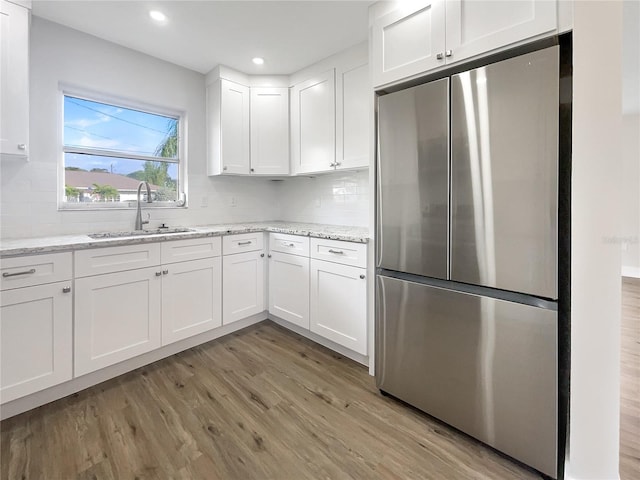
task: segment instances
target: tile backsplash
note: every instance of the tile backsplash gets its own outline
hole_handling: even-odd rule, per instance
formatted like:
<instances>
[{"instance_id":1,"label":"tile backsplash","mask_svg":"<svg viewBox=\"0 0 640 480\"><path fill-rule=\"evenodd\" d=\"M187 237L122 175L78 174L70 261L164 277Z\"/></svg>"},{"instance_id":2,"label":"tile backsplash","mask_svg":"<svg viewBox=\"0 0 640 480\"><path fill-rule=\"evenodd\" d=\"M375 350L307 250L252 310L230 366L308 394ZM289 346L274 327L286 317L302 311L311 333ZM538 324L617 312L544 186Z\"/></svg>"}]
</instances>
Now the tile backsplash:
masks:
<instances>
[{"instance_id":1,"label":"tile backsplash","mask_svg":"<svg viewBox=\"0 0 640 480\"><path fill-rule=\"evenodd\" d=\"M360 226L365 227L369 225L369 172L365 170L352 172L338 172L310 177L293 177L277 182L281 207L279 219L288 221Z\"/></svg>"}]
</instances>

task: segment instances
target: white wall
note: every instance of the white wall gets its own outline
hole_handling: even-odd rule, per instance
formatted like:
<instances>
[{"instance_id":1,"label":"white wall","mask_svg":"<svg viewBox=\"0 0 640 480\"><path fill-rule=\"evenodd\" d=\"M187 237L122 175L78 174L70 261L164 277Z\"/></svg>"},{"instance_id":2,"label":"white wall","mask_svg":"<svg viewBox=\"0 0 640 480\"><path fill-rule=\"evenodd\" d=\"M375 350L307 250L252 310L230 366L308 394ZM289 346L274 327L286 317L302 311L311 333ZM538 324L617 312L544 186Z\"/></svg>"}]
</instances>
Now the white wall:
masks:
<instances>
[{"instance_id":1,"label":"white wall","mask_svg":"<svg viewBox=\"0 0 640 480\"><path fill-rule=\"evenodd\" d=\"M621 234L620 212L622 172L621 126L622 6L620 2L575 1L574 19L573 57L573 134L571 294L571 376L569 440L566 479L617 479L619 456L619 413L621 284L620 279L621 257L619 244L605 240Z\"/></svg>"},{"instance_id":2,"label":"white wall","mask_svg":"<svg viewBox=\"0 0 640 480\"><path fill-rule=\"evenodd\" d=\"M33 16L31 29L30 74L31 103L30 120L31 155L29 161L2 162L0 166L0 234L2 238L13 238L134 228L134 210L76 212L57 210L57 175L60 156L57 134L60 122L58 104L60 82L103 93L186 112L187 126L189 209L151 210L152 227L161 223L189 225L274 219L280 215L276 184L268 180L252 178L210 178L206 176L205 147L205 76L200 74ZM230 197L235 197L237 206L229 207Z\"/></svg>"},{"instance_id":3,"label":"white wall","mask_svg":"<svg viewBox=\"0 0 640 480\"><path fill-rule=\"evenodd\" d=\"M287 178L278 183L278 191L281 204L281 220L342 225L361 226L365 227L369 225L369 171L358 171L356 172L341 172L311 177L297 177Z\"/></svg>"},{"instance_id":4,"label":"white wall","mask_svg":"<svg viewBox=\"0 0 640 480\"><path fill-rule=\"evenodd\" d=\"M623 51L622 105L623 117L622 143L623 153L623 191L622 208L623 228L621 240L622 254L622 274L626 276L632 276L640 278L640 3L636 0L625 0L623 7Z\"/></svg>"}]
</instances>

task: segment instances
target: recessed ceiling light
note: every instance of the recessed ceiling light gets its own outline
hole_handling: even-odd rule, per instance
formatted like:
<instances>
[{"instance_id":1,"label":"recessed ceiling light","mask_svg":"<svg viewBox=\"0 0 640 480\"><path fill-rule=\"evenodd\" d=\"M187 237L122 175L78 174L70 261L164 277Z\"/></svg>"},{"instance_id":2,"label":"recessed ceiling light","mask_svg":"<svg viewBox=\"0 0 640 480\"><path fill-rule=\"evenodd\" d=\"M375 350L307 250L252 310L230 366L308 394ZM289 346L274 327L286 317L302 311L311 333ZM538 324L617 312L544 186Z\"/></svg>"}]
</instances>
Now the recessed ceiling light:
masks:
<instances>
[{"instance_id":1,"label":"recessed ceiling light","mask_svg":"<svg viewBox=\"0 0 640 480\"><path fill-rule=\"evenodd\" d=\"M162 22L166 21L166 15L161 12L156 10L153 10L149 12L149 16L154 20L158 22Z\"/></svg>"},{"instance_id":2,"label":"recessed ceiling light","mask_svg":"<svg viewBox=\"0 0 640 480\"><path fill-rule=\"evenodd\" d=\"M256 57L252 59L252 62L257 65L261 65L264 64L264 59L260 57Z\"/></svg>"}]
</instances>

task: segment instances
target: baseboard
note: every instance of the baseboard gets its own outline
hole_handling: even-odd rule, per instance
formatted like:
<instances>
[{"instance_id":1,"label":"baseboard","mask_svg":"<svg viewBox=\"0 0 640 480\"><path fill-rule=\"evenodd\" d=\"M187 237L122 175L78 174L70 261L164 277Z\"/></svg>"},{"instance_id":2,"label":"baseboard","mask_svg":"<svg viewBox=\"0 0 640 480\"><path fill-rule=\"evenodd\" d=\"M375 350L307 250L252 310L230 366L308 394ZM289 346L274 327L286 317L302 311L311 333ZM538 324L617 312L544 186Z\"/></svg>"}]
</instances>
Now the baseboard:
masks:
<instances>
[{"instance_id":1,"label":"baseboard","mask_svg":"<svg viewBox=\"0 0 640 480\"><path fill-rule=\"evenodd\" d=\"M625 266L623 265L621 269L621 273L623 277L640 278L640 267Z\"/></svg>"},{"instance_id":2,"label":"baseboard","mask_svg":"<svg viewBox=\"0 0 640 480\"><path fill-rule=\"evenodd\" d=\"M365 366L369 367L369 357L360 354L338 344L297 325L293 324L269 313L268 318L277 324L317 343L359 363Z\"/></svg>"},{"instance_id":3,"label":"baseboard","mask_svg":"<svg viewBox=\"0 0 640 480\"><path fill-rule=\"evenodd\" d=\"M0 419L3 420L40 406L62 398L141 367L188 349L205 343L237 331L267 319L267 311L255 315L177 342L100 370L73 379L66 382L12 401L0 406Z\"/></svg>"}]
</instances>

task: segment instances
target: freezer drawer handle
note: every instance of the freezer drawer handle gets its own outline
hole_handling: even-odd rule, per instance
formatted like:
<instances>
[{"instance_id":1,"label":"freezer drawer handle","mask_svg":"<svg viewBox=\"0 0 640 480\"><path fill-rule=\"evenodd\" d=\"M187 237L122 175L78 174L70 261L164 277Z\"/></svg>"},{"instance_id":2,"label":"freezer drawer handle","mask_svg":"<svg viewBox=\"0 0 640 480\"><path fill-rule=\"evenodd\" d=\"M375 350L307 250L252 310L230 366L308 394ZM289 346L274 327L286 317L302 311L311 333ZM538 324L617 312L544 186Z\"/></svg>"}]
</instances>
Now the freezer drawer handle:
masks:
<instances>
[{"instance_id":1,"label":"freezer drawer handle","mask_svg":"<svg viewBox=\"0 0 640 480\"><path fill-rule=\"evenodd\" d=\"M344 254L344 251L335 250L331 249L328 250L329 253L338 254Z\"/></svg>"},{"instance_id":2,"label":"freezer drawer handle","mask_svg":"<svg viewBox=\"0 0 640 480\"><path fill-rule=\"evenodd\" d=\"M24 271L12 273L5 272L2 276L5 278L10 277L24 275L32 274L36 273L36 269L33 268L27 271Z\"/></svg>"},{"instance_id":3,"label":"freezer drawer handle","mask_svg":"<svg viewBox=\"0 0 640 480\"><path fill-rule=\"evenodd\" d=\"M239 246L244 245L249 245L253 242L251 241L248 241L244 242L238 242L238 244Z\"/></svg>"}]
</instances>

